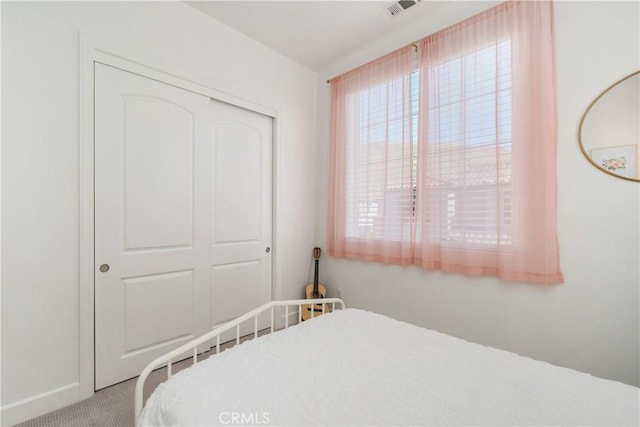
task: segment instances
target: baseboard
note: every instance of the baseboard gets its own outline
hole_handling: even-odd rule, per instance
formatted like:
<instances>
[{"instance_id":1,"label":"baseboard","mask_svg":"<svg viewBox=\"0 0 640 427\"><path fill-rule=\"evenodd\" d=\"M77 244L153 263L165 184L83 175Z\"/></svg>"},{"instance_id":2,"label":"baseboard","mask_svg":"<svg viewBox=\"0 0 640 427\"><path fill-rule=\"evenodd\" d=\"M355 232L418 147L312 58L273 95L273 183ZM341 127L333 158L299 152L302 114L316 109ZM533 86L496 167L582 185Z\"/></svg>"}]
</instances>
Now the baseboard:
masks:
<instances>
[{"instance_id":1,"label":"baseboard","mask_svg":"<svg viewBox=\"0 0 640 427\"><path fill-rule=\"evenodd\" d=\"M5 426L10 426L33 418L74 403L80 400L80 384L76 382L18 401L1 407L0 412L0 425Z\"/></svg>"}]
</instances>

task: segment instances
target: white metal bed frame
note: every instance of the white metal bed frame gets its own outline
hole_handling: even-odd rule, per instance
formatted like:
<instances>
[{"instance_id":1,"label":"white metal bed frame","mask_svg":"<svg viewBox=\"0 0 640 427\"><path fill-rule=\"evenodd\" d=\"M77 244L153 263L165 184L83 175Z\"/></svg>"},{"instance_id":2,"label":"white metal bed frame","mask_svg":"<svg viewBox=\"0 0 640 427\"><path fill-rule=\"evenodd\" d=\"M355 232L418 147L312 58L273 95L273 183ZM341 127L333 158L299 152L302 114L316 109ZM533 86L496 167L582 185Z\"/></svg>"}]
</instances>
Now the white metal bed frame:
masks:
<instances>
[{"instance_id":1,"label":"white metal bed frame","mask_svg":"<svg viewBox=\"0 0 640 427\"><path fill-rule=\"evenodd\" d=\"M135 389L135 423L139 420L143 406L143 394L144 384L151 371L167 365L167 380L172 376L171 366L173 361L178 361L184 358L187 353L192 352L193 364L197 363L198 346L208 341L216 340L216 355L220 350L220 334L236 328L236 345L240 343L240 326L253 318L254 324L253 338L258 337L258 316L270 310L270 333L275 332L275 307L284 307L284 329L289 328L289 307L298 306L298 323L302 322L302 306L312 304L322 304L322 314L325 314L325 304L332 304L331 311L335 311L337 303L342 310L346 307L344 301L338 298L325 298L323 299L307 299L272 301L246 313L179 347L155 359L145 367L138 378ZM315 310L311 310L311 317L314 317Z\"/></svg>"}]
</instances>

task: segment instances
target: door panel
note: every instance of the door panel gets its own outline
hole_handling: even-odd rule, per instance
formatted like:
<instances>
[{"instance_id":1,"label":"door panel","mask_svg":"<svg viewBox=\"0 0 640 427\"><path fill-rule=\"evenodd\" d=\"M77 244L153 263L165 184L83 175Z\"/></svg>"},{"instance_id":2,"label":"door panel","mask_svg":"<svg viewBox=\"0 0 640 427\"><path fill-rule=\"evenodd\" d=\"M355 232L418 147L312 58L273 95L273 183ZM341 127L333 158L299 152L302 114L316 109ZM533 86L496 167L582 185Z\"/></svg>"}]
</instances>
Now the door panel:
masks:
<instances>
[{"instance_id":1,"label":"door panel","mask_svg":"<svg viewBox=\"0 0 640 427\"><path fill-rule=\"evenodd\" d=\"M237 317L238 313L244 313L251 310L259 305L260 292L258 287L260 272L260 264L257 260L247 262L222 265L213 267L212 275L213 283L217 284L214 290L213 297L213 312L216 313L218 318L227 320Z\"/></svg>"},{"instance_id":2,"label":"door panel","mask_svg":"<svg viewBox=\"0 0 640 427\"><path fill-rule=\"evenodd\" d=\"M196 327L194 323L193 311L195 304L195 283L193 270L184 271L123 279L124 302L124 357L136 354L152 346L186 338L192 338ZM153 295L154 304L148 304L150 294Z\"/></svg>"},{"instance_id":3,"label":"door panel","mask_svg":"<svg viewBox=\"0 0 640 427\"><path fill-rule=\"evenodd\" d=\"M218 121L215 126L213 161L215 165L214 192L215 243L251 242L260 242L262 235L261 231L262 201L261 187L262 157L262 136L259 129L243 123Z\"/></svg>"},{"instance_id":4,"label":"door panel","mask_svg":"<svg viewBox=\"0 0 640 427\"><path fill-rule=\"evenodd\" d=\"M95 71L95 282L96 389L102 388L137 375L148 362L161 354L206 331L210 325L210 266L210 181L211 135L209 98L96 62ZM111 266L105 273L100 270L102 263Z\"/></svg>"},{"instance_id":5,"label":"door panel","mask_svg":"<svg viewBox=\"0 0 640 427\"><path fill-rule=\"evenodd\" d=\"M126 242L125 250L145 249L160 247L193 246L193 235L194 141L193 136L195 120L194 113L166 99L147 97L123 96L125 114L124 163L125 201L124 206Z\"/></svg>"},{"instance_id":6,"label":"door panel","mask_svg":"<svg viewBox=\"0 0 640 427\"><path fill-rule=\"evenodd\" d=\"M211 283L212 303L212 326L225 322L259 305L271 300L271 260L272 158L272 119L268 117L223 103L214 101L212 105L213 138L212 157L213 172L212 197L212 218L213 228L211 252L212 279ZM259 328L267 327L267 321L261 319Z\"/></svg>"}]
</instances>

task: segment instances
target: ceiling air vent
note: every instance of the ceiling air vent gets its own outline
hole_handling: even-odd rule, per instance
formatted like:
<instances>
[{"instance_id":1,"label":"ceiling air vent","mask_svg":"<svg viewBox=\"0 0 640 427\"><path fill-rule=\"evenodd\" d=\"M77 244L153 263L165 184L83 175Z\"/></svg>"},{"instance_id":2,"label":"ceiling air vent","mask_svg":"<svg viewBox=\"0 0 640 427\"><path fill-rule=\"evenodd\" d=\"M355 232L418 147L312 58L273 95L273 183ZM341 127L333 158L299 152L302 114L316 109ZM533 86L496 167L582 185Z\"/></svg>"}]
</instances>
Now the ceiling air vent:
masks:
<instances>
[{"instance_id":1,"label":"ceiling air vent","mask_svg":"<svg viewBox=\"0 0 640 427\"><path fill-rule=\"evenodd\" d=\"M391 15L396 15L421 1L422 0L399 0L401 1L394 2L388 5L387 8Z\"/></svg>"}]
</instances>

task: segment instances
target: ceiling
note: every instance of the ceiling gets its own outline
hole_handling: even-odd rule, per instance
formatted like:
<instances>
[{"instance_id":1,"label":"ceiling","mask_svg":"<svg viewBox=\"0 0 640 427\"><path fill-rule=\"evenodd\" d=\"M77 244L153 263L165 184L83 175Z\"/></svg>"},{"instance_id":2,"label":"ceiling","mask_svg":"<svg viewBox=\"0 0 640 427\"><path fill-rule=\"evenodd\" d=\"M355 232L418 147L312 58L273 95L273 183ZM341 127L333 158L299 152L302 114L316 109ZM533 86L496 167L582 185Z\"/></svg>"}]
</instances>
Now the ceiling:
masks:
<instances>
[{"instance_id":1,"label":"ceiling","mask_svg":"<svg viewBox=\"0 0 640 427\"><path fill-rule=\"evenodd\" d=\"M416 21L423 19L446 2L425 0L394 16L388 12L387 7L393 1L309 1L305 0L291 1L187 1L188 4L301 64L319 72L348 53L377 39L382 38Z\"/></svg>"}]
</instances>

